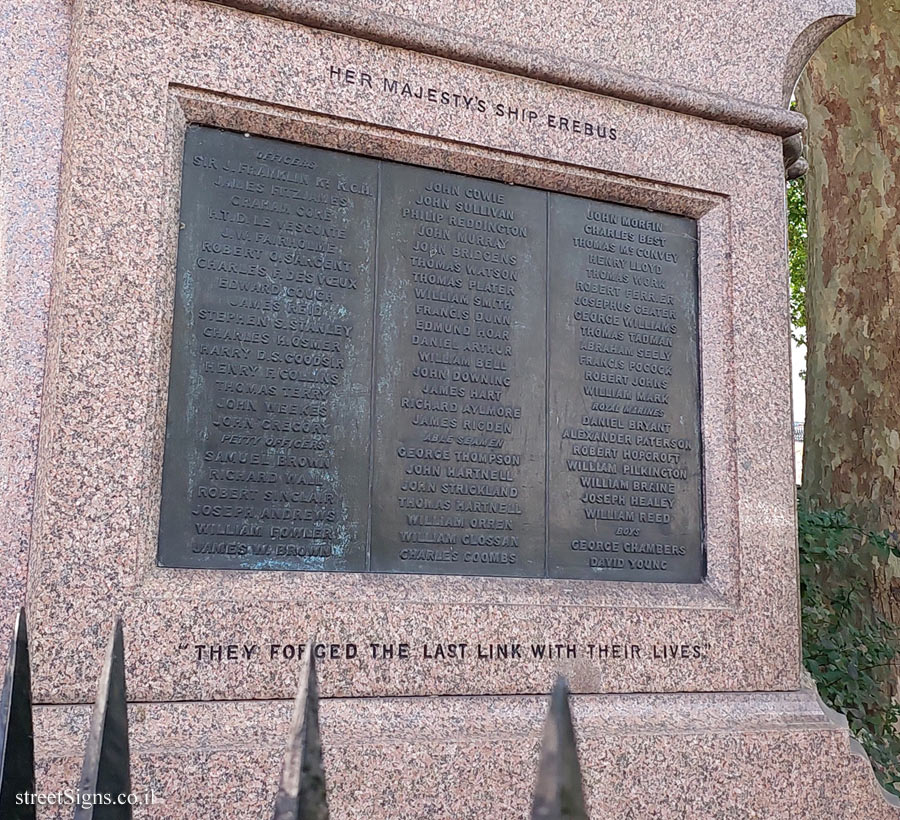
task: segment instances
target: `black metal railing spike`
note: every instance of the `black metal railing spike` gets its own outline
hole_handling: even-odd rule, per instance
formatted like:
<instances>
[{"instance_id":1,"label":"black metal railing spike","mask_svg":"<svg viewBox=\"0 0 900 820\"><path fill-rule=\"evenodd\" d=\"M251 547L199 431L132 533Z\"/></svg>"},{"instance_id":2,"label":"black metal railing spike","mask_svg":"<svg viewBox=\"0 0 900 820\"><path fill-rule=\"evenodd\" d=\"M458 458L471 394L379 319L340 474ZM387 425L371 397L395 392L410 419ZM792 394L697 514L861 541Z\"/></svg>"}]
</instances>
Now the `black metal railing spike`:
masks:
<instances>
[{"instance_id":1,"label":"black metal railing spike","mask_svg":"<svg viewBox=\"0 0 900 820\"><path fill-rule=\"evenodd\" d=\"M319 729L319 702L313 640L307 644L305 665L301 673L279 787L275 802L273 820L328 820L329 814L322 757L321 739Z\"/></svg>"},{"instance_id":2,"label":"black metal railing spike","mask_svg":"<svg viewBox=\"0 0 900 820\"><path fill-rule=\"evenodd\" d=\"M79 788L81 794L113 795L110 804L86 800L75 809L74 820L132 820L132 808L126 801L118 802L117 795L127 795L131 792L128 723L126 701L123 634L121 620L117 618L108 646L105 661L99 683L91 721Z\"/></svg>"},{"instance_id":3,"label":"black metal railing spike","mask_svg":"<svg viewBox=\"0 0 900 820\"><path fill-rule=\"evenodd\" d=\"M583 790L581 769L579 761L573 723L569 706L569 689L567 681L561 675L556 681L552 692L549 710L544 724L540 762L532 807L531 820L588 820Z\"/></svg>"},{"instance_id":4,"label":"black metal railing spike","mask_svg":"<svg viewBox=\"0 0 900 820\"><path fill-rule=\"evenodd\" d=\"M24 609L20 609L16 622L9 652L0 700L0 817L4 820L35 820L36 808L16 799L16 795L35 792L33 728L29 652L26 618Z\"/></svg>"}]
</instances>

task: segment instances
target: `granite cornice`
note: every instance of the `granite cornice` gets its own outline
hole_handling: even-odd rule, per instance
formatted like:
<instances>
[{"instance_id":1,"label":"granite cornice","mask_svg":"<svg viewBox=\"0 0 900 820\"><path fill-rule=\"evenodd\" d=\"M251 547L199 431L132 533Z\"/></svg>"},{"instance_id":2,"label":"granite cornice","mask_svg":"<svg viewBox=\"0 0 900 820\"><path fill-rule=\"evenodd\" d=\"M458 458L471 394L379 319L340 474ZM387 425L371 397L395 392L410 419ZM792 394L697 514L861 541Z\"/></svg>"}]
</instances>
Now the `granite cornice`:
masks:
<instances>
[{"instance_id":1,"label":"granite cornice","mask_svg":"<svg viewBox=\"0 0 900 820\"><path fill-rule=\"evenodd\" d=\"M717 93L704 86L715 85L715 65L709 64L709 75L693 85L603 66L559 52L499 39L485 38L405 16L358 5L351 6L326 0L311 3L298 0L204 0L255 14L266 15L311 27L429 54L592 93L648 105L688 115L776 135L785 138L804 131L807 122L801 114L786 109L798 75L817 45L851 16L854 4L845 0L816 0L791 14L789 25L782 22L786 64L781 85L788 90L783 104L770 104L739 96Z\"/></svg>"}]
</instances>

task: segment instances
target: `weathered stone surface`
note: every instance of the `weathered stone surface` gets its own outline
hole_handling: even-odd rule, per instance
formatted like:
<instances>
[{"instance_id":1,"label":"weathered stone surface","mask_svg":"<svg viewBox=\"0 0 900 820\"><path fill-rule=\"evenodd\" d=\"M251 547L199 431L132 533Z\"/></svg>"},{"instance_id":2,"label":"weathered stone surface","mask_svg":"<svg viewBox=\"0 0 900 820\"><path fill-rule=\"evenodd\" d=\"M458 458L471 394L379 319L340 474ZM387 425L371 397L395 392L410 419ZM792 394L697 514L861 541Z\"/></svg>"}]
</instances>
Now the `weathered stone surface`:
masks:
<instances>
[{"instance_id":1,"label":"weathered stone surface","mask_svg":"<svg viewBox=\"0 0 900 820\"><path fill-rule=\"evenodd\" d=\"M5 168L0 176L0 417L3 421L0 436L0 576L0 645L10 637L16 611L24 604L34 499L38 442L48 330L49 296L55 240L71 8L65 0L36 0L25 5L0 7L0 74L5 78L0 89L0 148Z\"/></svg>"},{"instance_id":2,"label":"weathered stone surface","mask_svg":"<svg viewBox=\"0 0 900 820\"><path fill-rule=\"evenodd\" d=\"M793 688L799 683L791 442L776 431L788 428L787 348L778 341L788 328L779 273L784 267L782 138L328 33L211 4L92 3L79 15L65 172L64 224L47 382L54 386L46 409L31 581L31 613L36 636L35 649L35 680L40 699L87 700L92 689L87 672L103 652L93 627L118 610L128 625L130 693L141 700L292 696L294 673L288 654L314 628L326 644L342 644L345 659L322 671L322 696L541 692L562 671L576 692ZM704 584L627 585L520 579L176 571L155 565L173 298L182 139L188 121L674 214L697 221L698 236L704 484L706 577ZM503 663L478 659L478 644L486 651L521 644L527 653ZM435 661L436 646L469 645L465 659ZM460 95L446 104L428 100L428 87ZM77 595L82 615L68 617L68 601ZM249 663L228 661L228 654L247 651Z\"/></svg>"},{"instance_id":3,"label":"weathered stone surface","mask_svg":"<svg viewBox=\"0 0 900 820\"><path fill-rule=\"evenodd\" d=\"M373 1L355 5L352 11L334 0L322 0L313 7L295 0L218 0L226 5L253 10L333 30L347 31L364 37L602 93L769 130L800 128L803 121L784 112L802 67L818 44L855 12L855 3L844 0L809 0L801 3L773 0L764 6L751 4L710 7L700 0L653 8L652 15L638 0L623 0L600 7L586 0L567 7L565 15L537 0L519 3L512 14L503 2L484 3L475 8L433 0L416 6L414 14L404 2Z\"/></svg>"},{"instance_id":4,"label":"weathered stone surface","mask_svg":"<svg viewBox=\"0 0 900 820\"><path fill-rule=\"evenodd\" d=\"M178 0L82 0L73 6L70 53L64 53L69 6L43 6L40 26L11 35L18 53L34 49L31 31L55 44L37 82L23 61L8 89L40 89L53 140L33 140L27 115L15 117L16 145L46 147L22 179L19 214L38 214L36 224L5 221L23 256L5 257L24 298L8 297L9 349L23 351L5 380L23 414L11 422L15 476L6 583L15 605L21 597L31 520L28 590L37 701L72 704L36 709L41 785L75 785L105 633L115 615L125 619L135 789L154 785L167 801L142 816L252 816L272 804L301 648L310 634L320 635L323 744L335 817L484 817L484 801L512 818L528 813L546 692L558 671L570 678L590 816L620 816L624 799L635 816L891 817L863 763L849 751L846 729L828 724L815 701L801 691L787 345L782 142L803 124L782 107L808 51L853 8L844 0L765 4L671 5L647 23L635 2L549 11L550 6L359 5L271 3L234 6ZM698 229L700 374L707 577L703 583L651 584L469 577L178 570L156 565L184 131L190 122L643 209L695 221ZM69 64L66 145L58 147L62 58ZM47 310L49 247L58 216L53 306ZM210 778L225 785L198 814L195 796ZM37 407L42 414L41 458L35 457ZM55 170L63 168L57 213Z\"/></svg>"},{"instance_id":5,"label":"weathered stone surface","mask_svg":"<svg viewBox=\"0 0 900 820\"><path fill-rule=\"evenodd\" d=\"M867 761L849 743L845 728L826 715L812 692L789 693L571 696L571 706L583 774L587 812L591 820L632 820L737 817L777 820L897 820L900 808L888 803L879 791ZM537 697L322 700L320 719L331 818L337 820L449 818L519 820L529 815L537 775L547 695ZM233 703L137 704L130 707L136 791L152 786L163 802L135 813L144 818L200 817L204 819L268 816L278 780L292 708L290 701ZM69 782L76 776L90 711L87 707L43 707L36 712L37 743L42 750L38 788ZM46 820L65 820L70 814L46 811ZM195 796L199 789L206 797L198 814ZM209 781L223 784L219 790L207 790Z\"/></svg>"}]
</instances>

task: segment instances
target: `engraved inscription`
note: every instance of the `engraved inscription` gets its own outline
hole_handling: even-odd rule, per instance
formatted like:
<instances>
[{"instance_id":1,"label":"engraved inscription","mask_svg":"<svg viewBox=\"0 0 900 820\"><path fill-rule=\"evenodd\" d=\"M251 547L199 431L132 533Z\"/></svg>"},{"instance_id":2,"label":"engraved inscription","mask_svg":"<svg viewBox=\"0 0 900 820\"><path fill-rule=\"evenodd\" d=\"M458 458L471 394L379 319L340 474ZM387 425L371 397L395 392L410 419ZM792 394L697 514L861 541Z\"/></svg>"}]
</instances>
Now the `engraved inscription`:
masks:
<instances>
[{"instance_id":1,"label":"engraved inscription","mask_svg":"<svg viewBox=\"0 0 900 820\"><path fill-rule=\"evenodd\" d=\"M553 421L549 435L550 531L549 571L552 576L657 581L699 581L702 576L700 471L699 374L697 336L696 223L689 219L555 194L550 201L550 417Z\"/></svg>"},{"instance_id":2,"label":"engraved inscription","mask_svg":"<svg viewBox=\"0 0 900 820\"><path fill-rule=\"evenodd\" d=\"M231 568L312 569L364 569L366 559L367 469L377 163L373 160L206 128L190 128L186 132L174 323L158 558L162 565Z\"/></svg>"},{"instance_id":3,"label":"engraved inscription","mask_svg":"<svg viewBox=\"0 0 900 820\"><path fill-rule=\"evenodd\" d=\"M379 570L440 572L486 575L542 575L544 558L544 405L534 386L543 384L545 368L545 319L546 195L535 190L406 166L396 166L381 186L376 378L372 569Z\"/></svg>"},{"instance_id":4,"label":"engraved inscription","mask_svg":"<svg viewBox=\"0 0 900 820\"><path fill-rule=\"evenodd\" d=\"M704 561L699 379L697 226L693 219L193 125L186 131L158 550L160 566L225 569L361 571L695 583L703 579Z\"/></svg>"}]
</instances>

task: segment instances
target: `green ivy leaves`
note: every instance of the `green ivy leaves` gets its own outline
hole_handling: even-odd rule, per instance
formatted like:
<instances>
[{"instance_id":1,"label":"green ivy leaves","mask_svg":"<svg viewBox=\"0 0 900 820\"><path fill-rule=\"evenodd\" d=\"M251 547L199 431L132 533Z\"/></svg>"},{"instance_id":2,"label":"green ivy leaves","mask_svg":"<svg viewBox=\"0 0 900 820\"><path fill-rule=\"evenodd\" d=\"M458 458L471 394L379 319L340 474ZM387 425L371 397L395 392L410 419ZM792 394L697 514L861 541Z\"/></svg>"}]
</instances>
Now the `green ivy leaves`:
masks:
<instances>
[{"instance_id":1,"label":"green ivy leaves","mask_svg":"<svg viewBox=\"0 0 900 820\"><path fill-rule=\"evenodd\" d=\"M786 189L788 224L788 254L790 289L790 304L792 336L798 343L805 344L806 338L807 312L806 301L808 236L807 231L807 209L804 178L800 177L787 183Z\"/></svg>"},{"instance_id":2,"label":"green ivy leaves","mask_svg":"<svg viewBox=\"0 0 900 820\"><path fill-rule=\"evenodd\" d=\"M895 627L874 609L871 594L873 576L892 554L900 558L900 543L897 533L864 531L854 524L845 510L808 511L801 501L798 508L799 521L800 580L804 663L814 679L823 700L846 716L851 730L869 754L876 775L888 791L900 795L900 706L892 700L892 664L900 652L900 638Z\"/></svg>"}]
</instances>

